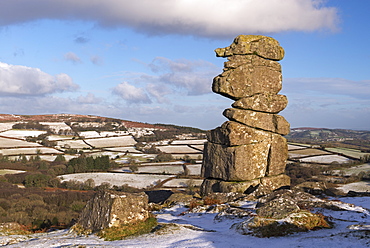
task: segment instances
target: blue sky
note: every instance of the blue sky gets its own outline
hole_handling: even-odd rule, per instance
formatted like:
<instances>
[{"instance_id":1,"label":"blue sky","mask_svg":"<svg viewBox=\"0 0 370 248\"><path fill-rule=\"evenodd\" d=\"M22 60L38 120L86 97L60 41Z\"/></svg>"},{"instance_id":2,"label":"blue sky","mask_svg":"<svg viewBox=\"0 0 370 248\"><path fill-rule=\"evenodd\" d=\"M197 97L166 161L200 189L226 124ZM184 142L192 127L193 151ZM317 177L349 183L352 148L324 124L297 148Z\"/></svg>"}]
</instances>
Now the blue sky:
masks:
<instances>
[{"instance_id":1,"label":"blue sky","mask_svg":"<svg viewBox=\"0 0 370 248\"><path fill-rule=\"evenodd\" d=\"M229 46L238 34L260 34L274 37L286 51L285 58L281 61L283 72L283 93L289 98L288 107L280 113L291 123L291 127L316 127L357 129L370 130L370 0L331 0L327 1L309 0L143 0L130 1L126 0L18 0L4 1L0 2L0 113L19 114L38 114L61 113L88 114L152 123L165 123L209 129L219 126L227 119L222 116L223 109L230 107L231 100L211 92L212 79L222 72L223 64L227 59L215 57L214 49Z\"/></svg>"}]
</instances>

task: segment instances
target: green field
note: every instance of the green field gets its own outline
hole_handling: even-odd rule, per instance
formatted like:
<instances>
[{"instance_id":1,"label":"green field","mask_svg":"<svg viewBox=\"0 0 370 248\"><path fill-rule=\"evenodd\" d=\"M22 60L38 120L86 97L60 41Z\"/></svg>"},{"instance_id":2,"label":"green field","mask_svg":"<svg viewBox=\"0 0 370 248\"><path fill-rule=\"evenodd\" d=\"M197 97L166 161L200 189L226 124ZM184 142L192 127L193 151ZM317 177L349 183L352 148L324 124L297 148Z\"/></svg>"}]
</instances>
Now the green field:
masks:
<instances>
[{"instance_id":1,"label":"green field","mask_svg":"<svg viewBox=\"0 0 370 248\"><path fill-rule=\"evenodd\" d=\"M366 155L370 155L370 153L365 153L360 151L360 150L345 148L327 148L325 149L331 152L340 153L345 155L348 156L359 159L362 157L364 157Z\"/></svg>"}]
</instances>

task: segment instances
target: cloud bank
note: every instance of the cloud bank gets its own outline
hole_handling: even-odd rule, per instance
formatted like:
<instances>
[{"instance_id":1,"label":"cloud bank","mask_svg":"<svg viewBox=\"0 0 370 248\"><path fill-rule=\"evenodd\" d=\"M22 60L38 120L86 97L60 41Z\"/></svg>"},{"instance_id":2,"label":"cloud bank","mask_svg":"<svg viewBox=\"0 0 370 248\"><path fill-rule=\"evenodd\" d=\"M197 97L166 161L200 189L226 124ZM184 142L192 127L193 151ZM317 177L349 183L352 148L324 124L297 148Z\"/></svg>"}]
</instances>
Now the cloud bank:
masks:
<instances>
[{"instance_id":1,"label":"cloud bank","mask_svg":"<svg viewBox=\"0 0 370 248\"><path fill-rule=\"evenodd\" d=\"M141 32L153 35L172 34L190 35L217 38L229 38L244 33L272 33L286 31L313 31L323 29L336 31L339 18L336 8L325 6L322 0L208 0L197 1L193 0L139 0L135 1L129 0L52 0L19 0L15 1L0 1L0 26L15 24L42 19L62 19L92 21L103 27L129 27Z\"/></svg>"},{"instance_id":2,"label":"cloud bank","mask_svg":"<svg viewBox=\"0 0 370 248\"><path fill-rule=\"evenodd\" d=\"M5 96L3 95L24 96L26 95L31 96L40 96L59 92L74 91L79 88L68 75L63 73L53 76L44 72L37 68L28 67L19 65L12 65L0 62L0 95Z\"/></svg>"}]
</instances>

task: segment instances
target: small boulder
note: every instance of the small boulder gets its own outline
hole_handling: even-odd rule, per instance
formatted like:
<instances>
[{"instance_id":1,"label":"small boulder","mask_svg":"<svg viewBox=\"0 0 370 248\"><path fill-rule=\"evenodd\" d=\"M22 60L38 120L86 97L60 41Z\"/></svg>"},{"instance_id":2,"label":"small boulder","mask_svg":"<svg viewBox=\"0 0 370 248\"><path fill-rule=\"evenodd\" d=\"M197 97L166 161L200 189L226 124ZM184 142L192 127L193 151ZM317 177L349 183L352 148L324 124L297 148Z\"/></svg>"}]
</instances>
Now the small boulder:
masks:
<instances>
[{"instance_id":1,"label":"small boulder","mask_svg":"<svg viewBox=\"0 0 370 248\"><path fill-rule=\"evenodd\" d=\"M99 231L105 228L118 226L133 223L140 221L144 221L149 218L148 203L148 196L144 193L128 193L112 191L99 191L90 199L81 213L76 224L78 226L85 230L84 234L89 232L93 233Z\"/></svg>"}]
</instances>

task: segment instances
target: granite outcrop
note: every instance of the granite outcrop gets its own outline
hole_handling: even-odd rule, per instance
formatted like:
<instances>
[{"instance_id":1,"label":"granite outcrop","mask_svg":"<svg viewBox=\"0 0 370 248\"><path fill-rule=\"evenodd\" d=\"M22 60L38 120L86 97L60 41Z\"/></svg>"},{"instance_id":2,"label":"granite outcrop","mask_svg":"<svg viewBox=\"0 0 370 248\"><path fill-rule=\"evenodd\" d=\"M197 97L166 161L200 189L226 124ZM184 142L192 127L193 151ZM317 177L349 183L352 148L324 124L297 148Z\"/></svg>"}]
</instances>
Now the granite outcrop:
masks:
<instances>
[{"instance_id":1,"label":"granite outcrop","mask_svg":"<svg viewBox=\"0 0 370 248\"><path fill-rule=\"evenodd\" d=\"M269 37L257 35L239 35L229 47L215 49L216 56L225 57L229 60L224 63L224 71L213 79L212 91L235 101L230 108L225 109L223 114L228 120L220 126L208 132L207 137L208 142L205 144L202 171L202 175L205 179L201 187L201 193L204 195L215 192L237 192L241 193L252 192L258 188L263 191L270 191L290 185L290 178L284 174L288 155L287 140L282 136L289 133L290 125L283 116L277 115L289 104L286 96L278 94L282 87L282 79L281 66L278 61L284 58L284 50L275 39Z\"/></svg>"}]
</instances>

